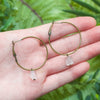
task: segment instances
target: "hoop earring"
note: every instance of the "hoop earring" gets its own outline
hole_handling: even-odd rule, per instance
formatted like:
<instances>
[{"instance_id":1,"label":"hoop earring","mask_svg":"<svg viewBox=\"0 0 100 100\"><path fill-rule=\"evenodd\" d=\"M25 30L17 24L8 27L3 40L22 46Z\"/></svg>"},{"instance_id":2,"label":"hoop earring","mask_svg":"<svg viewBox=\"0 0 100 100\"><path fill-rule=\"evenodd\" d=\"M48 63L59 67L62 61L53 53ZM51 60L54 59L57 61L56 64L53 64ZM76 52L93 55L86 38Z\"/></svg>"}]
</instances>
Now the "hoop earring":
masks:
<instances>
[{"instance_id":1,"label":"hoop earring","mask_svg":"<svg viewBox=\"0 0 100 100\"><path fill-rule=\"evenodd\" d=\"M66 62L66 66L70 66L74 64L73 60L72 59L69 55L73 54L80 48L82 39L81 33L79 29L77 28L79 27L77 27L73 24L69 22L56 22L53 21L49 29L48 33L49 39L48 37L49 44L52 50L56 53L60 55L67 56ZM60 24L65 23L72 25L74 27L75 27L79 34L80 38L79 46L73 51L69 53L64 54L60 53L53 48L50 41L52 32L52 30L54 23L56 24ZM68 35L63 36L66 37Z\"/></svg>"},{"instance_id":2,"label":"hoop earring","mask_svg":"<svg viewBox=\"0 0 100 100\"><path fill-rule=\"evenodd\" d=\"M48 49L44 41L37 37L33 36L27 36L29 37L25 37L20 40L14 42L13 40L12 43L12 48L13 56L15 59L15 61L20 68L27 71L30 71L30 76L32 80L36 80L37 79L35 71L39 69L44 66L47 60L48 56ZM17 59L17 56L15 50L15 43L16 43L22 40L27 39L28 38L34 38L40 40L42 42L46 49L47 55L46 53L46 57L44 63L37 68L35 68L33 69L34 68L29 69L25 68L21 65L19 63Z\"/></svg>"}]
</instances>

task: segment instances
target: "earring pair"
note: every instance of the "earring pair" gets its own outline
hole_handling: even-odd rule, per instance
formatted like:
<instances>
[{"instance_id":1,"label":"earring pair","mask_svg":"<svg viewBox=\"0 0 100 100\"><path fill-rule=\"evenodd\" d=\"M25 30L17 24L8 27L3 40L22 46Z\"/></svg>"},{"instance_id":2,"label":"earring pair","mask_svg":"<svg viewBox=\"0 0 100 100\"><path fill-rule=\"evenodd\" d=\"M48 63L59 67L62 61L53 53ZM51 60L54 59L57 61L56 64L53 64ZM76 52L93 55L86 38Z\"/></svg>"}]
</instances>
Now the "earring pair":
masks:
<instances>
[{"instance_id":1,"label":"earring pair","mask_svg":"<svg viewBox=\"0 0 100 100\"><path fill-rule=\"evenodd\" d=\"M47 60L48 56L48 49L44 41L37 37L33 36L27 36L29 37L25 37L20 40L14 42L13 40L12 43L12 50L13 56L15 59L16 64L22 69L28 71L30 71L30 76L32 80L36 80L37 78L35 71L43 67L45 64ZM68 56L76 52L79 48L81 44L81 41L82 39L80 30L73 24L69 22L55 22L53 21L49 29L48 34L49 37L48 38L49 44L52 50L59 55L67 56L66 63L67 66L69 66L73 64L74 64L74 63L70 56ZM17 61L17 56L15 50L15 44L20 41L27 39L28 38L33 38L37 39L42 42L42 43L44 46L46 50L46 57L42 65L41 64L38 68L32 69L34 68L28 69L19 64L18 59ZM72 25L74 27L75 27L79 34L80 38L79 46L73 51L69 53L64 54L60 53L54 49L52 45L51 44L50 39L51 41L52 29L54 24L62 24L65 23ZM64 36L65 37L68 35Z\"/></svg>"}]
</instances>

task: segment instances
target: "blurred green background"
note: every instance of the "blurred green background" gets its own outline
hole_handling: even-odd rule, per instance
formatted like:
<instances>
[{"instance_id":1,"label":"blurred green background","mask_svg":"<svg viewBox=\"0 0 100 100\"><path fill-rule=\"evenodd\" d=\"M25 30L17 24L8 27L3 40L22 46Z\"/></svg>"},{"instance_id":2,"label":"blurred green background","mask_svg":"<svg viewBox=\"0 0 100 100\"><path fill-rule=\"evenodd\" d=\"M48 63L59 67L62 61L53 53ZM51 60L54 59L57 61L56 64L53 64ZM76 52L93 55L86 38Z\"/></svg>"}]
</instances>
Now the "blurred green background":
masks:
<instances>
[{"instance_id":1,"label":"blurred green background","mask_svg":"<svg viewBox=\"0 0 100 100\"><path fill-rule=\"evenodd\" d=\"M52 22L52 20L58 20L76 17L79 16L90 16L94 17L97 21L97 25L100 25L100 0L23 0L0 0L0 29L1 33L3 31L13 30L22 29L33 27L47 23ZM38 100L100 100L100 55L98 55L98 56L90 60L89 61L89 62L91 66L90 70L84 75L78 79L68 84L64 85L64 86L49 93L39 98Z\"/></svg>"}]
</instances>

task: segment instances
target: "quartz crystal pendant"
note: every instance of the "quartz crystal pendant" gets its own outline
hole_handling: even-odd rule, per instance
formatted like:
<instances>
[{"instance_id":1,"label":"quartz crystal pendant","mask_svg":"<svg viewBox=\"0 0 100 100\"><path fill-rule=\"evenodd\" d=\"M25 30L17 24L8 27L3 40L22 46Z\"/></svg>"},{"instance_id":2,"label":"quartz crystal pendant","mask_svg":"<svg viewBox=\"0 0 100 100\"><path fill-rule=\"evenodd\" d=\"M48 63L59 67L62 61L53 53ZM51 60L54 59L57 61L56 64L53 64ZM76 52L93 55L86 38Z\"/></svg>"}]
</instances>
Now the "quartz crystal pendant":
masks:
<instances>
[{"instance_id":1,"label":"quartz crystal pendant","mask_svg":"<svg viewBox=\"0 0 100 100\"><path fill-rule=\"evenodd\" d=\"M73 65L74 63L70 56L67 56L66 63L67 66Z\"/></svg>"},{"instance_id":2,"label":"quartz crystal pendant","mask_svg":"<svg viewBox=\"0 0 100 100\"><path fill-rule=\"evenodd\" d=\"M32 80L36 80L37 78L35 71L30 71L30 77Z\"/></svg>"}]
</instances>

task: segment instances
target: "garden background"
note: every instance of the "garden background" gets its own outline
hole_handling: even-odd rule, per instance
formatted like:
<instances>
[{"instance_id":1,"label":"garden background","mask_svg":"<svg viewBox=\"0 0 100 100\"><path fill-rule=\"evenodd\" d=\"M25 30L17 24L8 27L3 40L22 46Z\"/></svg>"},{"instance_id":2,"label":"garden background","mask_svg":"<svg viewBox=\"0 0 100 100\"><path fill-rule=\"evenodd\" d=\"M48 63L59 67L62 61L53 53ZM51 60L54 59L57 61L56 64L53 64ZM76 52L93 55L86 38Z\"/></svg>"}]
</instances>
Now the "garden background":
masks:
<instances>
[{"instance_id":1,"label":"garden background","mask_svg":"<svg viewBox=\"0 0 100 100\"><path fill-rule=\"evenodd\" d=\"M100 25L100 0L23 0L0 0L0 29L1 33L3 31L13 30L22 29L33 27L47 23L51 22L54 20L58 20L76 17L79 16L90 16L94 17L97 21L97 25ZM76 80L68 84L64 85L64 86L49 93L39 98L38 100L100 100L100 55L98 55L98 56L90 60L89 61L89 62L91 66L90 70L84 75Z\"/></svg>"}]
</instances>

